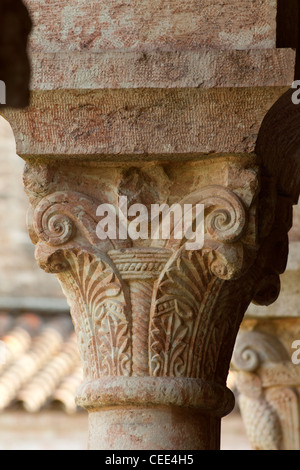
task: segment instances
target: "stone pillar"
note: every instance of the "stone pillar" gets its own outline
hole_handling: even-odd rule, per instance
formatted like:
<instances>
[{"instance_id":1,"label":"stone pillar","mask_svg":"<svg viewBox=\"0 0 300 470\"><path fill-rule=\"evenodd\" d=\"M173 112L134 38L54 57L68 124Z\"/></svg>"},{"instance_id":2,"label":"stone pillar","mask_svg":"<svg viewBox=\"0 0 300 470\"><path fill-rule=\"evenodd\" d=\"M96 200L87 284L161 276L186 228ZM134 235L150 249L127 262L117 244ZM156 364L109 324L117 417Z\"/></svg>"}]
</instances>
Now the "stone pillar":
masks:
<instances>
[{"instance_id":1,"label":"stone pillar","mask_svg":"<svg viewBox=\"0 0 300 470\"><path fill-rule=\"evenodd\" d=\"M34 173L27 167L26 180L33 209L30 224L31 237L36 244L36 258L43 270L57 274L70 304L84 367L85 381L77 395L77 403L90 411L90 449L218 449L221 417L231 411L234 402L232 394L225 385L231 353L241 318L253 292L253 282L246 273L257 255L256 220L258 188L258 170L251 160L244 157L231 163L226 158L181 165L150 165L145 169L124 165L88 165L80 168L80 177L86 181L85 193L79 192L75 176L79 170L68 165L68 172L59 166L55 172L55 179L60 182L48 196L40 197L43 183L51 174L42 166ZM117 209L118 197L131 192L135 203L142 202L150 209L151 204L174 202L183 208L184 204L204 203L206 210L205 223L207 234L204 248L200 251L185 251L185 239L129 240L131 238L102 241L97 238L97 207L110 201ZM35 177L34 194L30 185L38 172L42 177ZM230 179L238 169L239 179ZM93 181L96 170L98 175L96 186Z\"/></svg>"},{"instance_id":2,"label":"stone pillar","mask_svg":"<svg viewBox=\"0 0 300 470\"><path fill-rule=\"evenodd\" d=\"M77 403L90 412L90 449L218 449L221 417L230 412L234 404L233 395L225 386L232 351L241 320L252 298L271 302L278 294L278 275L276 269L272 272L268 255L258 236L259 170L252 156L231 159L226 157L181 164L150 164L142 167L125 164L86 164L80 167L58 165L54 171L41 164L27 166L25 183L32 206L29 221L31 237L36 246L36 258L43 270L57 274L70 305L83 361L85 380L77 395ZM205 244L201 250L190 251L186 249L186 239L174 239L175 226L171 224L171 238L132 240L129 236L105 241L97 237L97 209L100 204L112 204L117 210L119 198L127 194L129 202L142 203L151 211L152 204L176 203L182 210L185 204L205 204ZM117 211L117 234L124 221L122 214ZM84 192L78 192L78 174L85 183ZM54 179L56 183L54 192L44 183ZM109 221L112 228L114 223L112 216Z\"/></svg>"},{"instance_id":3,"label":"stone pillar","mask_svg":"<svg viewBox=\"0 0 300 470\"><path fill-rule=\"evenodd\" d=\"M234 352L232 366L237 373L237 385L239 393L239 405L246 431L253 449L258 450L300 450L299 396L300 384L299 351L300 326L299 318L295 319L285 318L252 320L247 318L244 322L241 331L238 336ZM296 347L293 351L292 345L297 341Z\"/></svg>"},{"instance_id":4,"label":"stone pillar","mask_svg":"<svg viewBox=\"0 0 300 470\"><path fill-rule=\"evenodd\" d=\"M191 450L220 448L220 419L233 408L233 395L225 386L236 335L245 312L252 299L265 303L271 302L279 295L279 273L284 270L286 260L287 232L291 223L291 200L278 197L276 181L268 178L254 152L257 134L265 113L292 82L295 59L294 50L276 50L276 7L274 1L250 2L222 1L222 8L208 0L187 2L119 1L77 0L75 9L63 0L53 8L48 0L27 0L36 27L31 38L33 72L31 106L26 112L7 111L5 115L15 131L19 154L27 162L23 180L32 207L27 221L41 269L56 274L69 301L80 347L85 379L76 401L90 412L90 449L158 449ZM133 222L131 215L116 211L120 197L127 197L128 205L143 204L149 216L153 204L177 204L181 211L185 205L204 204L204 246L196 250L187 249L186 239L176 237L179 222L170 224L170 237L152 234L145 213L139 215L139 222L151 236L135 237L124 235L124 225ZM98 207L102 204L110 204L109 228L118 235L100 241ZM276 210L282 206L282 220ZM137 223L131 234L140 231ZM112 206L118 215L116 224Z\"/></svg>"}]
</instances>

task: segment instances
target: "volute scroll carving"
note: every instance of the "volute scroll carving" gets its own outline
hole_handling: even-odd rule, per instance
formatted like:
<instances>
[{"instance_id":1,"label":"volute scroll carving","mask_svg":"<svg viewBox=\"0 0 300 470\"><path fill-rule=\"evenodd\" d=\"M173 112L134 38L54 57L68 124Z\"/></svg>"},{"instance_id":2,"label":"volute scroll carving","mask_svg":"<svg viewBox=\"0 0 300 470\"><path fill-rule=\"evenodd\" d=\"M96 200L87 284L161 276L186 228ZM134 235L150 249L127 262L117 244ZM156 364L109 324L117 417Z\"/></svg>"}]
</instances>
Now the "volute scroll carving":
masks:
<instances>
[{"instance_id":1,"label":"volute scroll carving","mask_svg":"<svg viewBox=\"0 0 300 470\"><path fill-rule=\"evenodd\" d=\"M260 331L242 330L238 335L232 360L232 369L236 372L239 397L239 404L248 437L253 448L259 450L298 450L300 445L299 420L299 412L300 402L299 398L300 382L300 375L299 366L293 363L286 347L278 336Z\"/></svg>"},{"instance_id":2,"label":"volute scroll carving","mask_svg":"<svg viewBox=\"0 0 300 470\"><path fill-rule=\"evenodd\" d=\"M230 359L236 336L244 311L255 295L256 287L266 265L256 268L255 263L261 246L257 233L257 212L259 188L257 168L250 172L248 168L238 171L241 176L245 170L245 181L241 187L218 182L218 178L195 188L195 183L179 196L170 193L175 182L166 185L166 174L161 188L153 189L154 182L148 174L142 189L133 200L137 205L139 196L149 212L152 203L169 204L170 211L164 214L170 217L170 238L154 237L140 239L122 238L100 240L97 235L97 208L102 204L114 203L118 222L124 224L124 216L117 207L119 198L125 196L131 201L134 184L126 173L131 186L126 190L126 181L118 180L116 186L109 184L103 193L83 194L70 185L70 189L49 193L37 200L38 191L35 186L34 201L29 231L36 246L36 257L41 267L49 272L56 273L69 302L81 352L85 378L78 401L92 407L89 397L94 396L98 406L109 402L101 399L101 387L113 378L117 381L115 391L122 389L125 398L125 382L120 382L118 378L134 379L138 383L143 380L182 381L180 387L173 387L181 395L184 384L196 391L201 382L201 389L208 390L217 383L228 403L232 403L225 385ZM196 250L187 250L187 237L175 238L180 220L170 216L173 203L181 208L204 204L203 222L204 238L203 246ZM143 181L143 170L135 170L133 181ZM178 395L173 403L182 403ZM163 222L160 218L159 233Z\"/></svg>"}]
</instances>

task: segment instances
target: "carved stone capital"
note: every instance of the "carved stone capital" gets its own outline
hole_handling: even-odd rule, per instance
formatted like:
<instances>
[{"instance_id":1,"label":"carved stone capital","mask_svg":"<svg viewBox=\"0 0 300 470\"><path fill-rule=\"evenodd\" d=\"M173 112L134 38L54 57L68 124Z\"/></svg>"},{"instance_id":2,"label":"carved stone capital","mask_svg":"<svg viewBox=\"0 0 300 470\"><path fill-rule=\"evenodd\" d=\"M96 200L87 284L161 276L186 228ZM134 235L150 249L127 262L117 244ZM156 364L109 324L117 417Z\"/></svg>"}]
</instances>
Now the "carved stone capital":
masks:
<instances>
[{"instance_id":1,"label":"carved stone capital","mask_svg":"<svg viewBox=\"0 0 300 470\"><path fill-rule=\"evenodd\" d=\"M248 437L253 448L259 450L299 450L300 446L299 396L300 384L300 369L298 364L293 363L289 342L285 339L288 347L280 339L277 333L272 334L254 330L252 331L242 330L238 335L232 361L232 366L237 375L237 385L239 393L239 404ZM292 338L294 334L286 324L285 328L285 337ZM299 325L293 322L293 330L299 330ZM271 322L268 330L272 330ZM281 330L283 326L281 321Z\"/></svg>"},{"instance_id":2,"label":"carved stone capital","mask_svg":"<svg viewBox=\"0 0 300 470\"><path fill-rule=\"evenodd\" d=\"M55 171L49 165L39 175L33 165L26 168L25 181L32 206L29 216L29 230L36 247L36 258L41 267L48 272L56 274L68 299L79 343L84 370L85 381L78 393L76 402L97 414L110 408L120 410L123 406L157 410L168 407L175 413L195 409L198 419L187 434L199 433L200 424L208 423L217 431L221 418L232 409L234 402L232 394L225 385L235 339L246 308L254 297L275 297L268 284L277 283L278 268L271 269L268 256L262 242L269 234L260 235L258 228L261 206L259 197L260 177L255 162L245 157L236 158L215 157L208 160L173 166L167 164L138 166L113 165L108 169L104 166L92 172L89 166L79 169L71 167L67 178L63 165ZM198 250L187 250L187 237L176 237L181 219L170 218L170 237L164 237L161 228L163 218L158 226L159 236L153 236L152 226L147 228L152 237L124 237L124 229L131 219L124 220L124 212L116 211L116 218L107 219L117 227L118 238L100 239L97 229L99 223L98 208L102 203L117 208L120 197L126 197L129 205L143 204L149 214L153 204L177 205L180 209L204 204L203 224L204 242ZM195 448L210 448L218 445L210 442L201 434ZM258 292L259 283L266 283L265 270L269 270L268 283ZM153 415L153 426L163 419ZM103 446L110 446L107 436L101 441ZM159 445L156 441L145 444L152 448ZM125 446L133 446L131 434ZM79 188L75 181L85 182Z\"/></svg>"}]
</instances>

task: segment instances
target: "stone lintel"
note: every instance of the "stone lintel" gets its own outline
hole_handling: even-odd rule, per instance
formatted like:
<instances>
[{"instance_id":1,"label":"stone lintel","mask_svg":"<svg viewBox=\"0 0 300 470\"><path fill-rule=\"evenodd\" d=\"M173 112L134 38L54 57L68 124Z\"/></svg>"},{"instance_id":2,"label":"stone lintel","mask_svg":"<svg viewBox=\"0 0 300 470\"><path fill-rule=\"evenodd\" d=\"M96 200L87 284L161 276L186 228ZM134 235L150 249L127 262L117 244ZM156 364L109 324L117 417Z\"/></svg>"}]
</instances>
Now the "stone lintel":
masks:
<instances>
[{"instance_id":1,"label":"stone lintel","mask_svg":"<svg viewBox=\"0 0 300 470\"><path fill-rule=\"evenodd\" d=\"M291 49L216 50L203 48L195 51L147 52L132 52L116 51L90 52L31 52L32 76L31 89L36 91L40 90L75 89L86 90L128 88L189 88L264 87L290 87L294 79L295 61L295 51Z\"/></svg>"},{"instance_id":2,"label":"stone lintel","mask_svg":"<svg viewBox=\"0 0 300 470\"><path fill-rule=\"evenodd\" d=\"M209 0L191 0L184 2L177 0L132 0L128 3L121 0L92 0L87 3L83 0L74 0L71 6L67 0L54 1L44 0L25 0L32 15L35 26L31 39L31 50L43 52L101 51L105 50L140 51L147 52L159 49L163 51L197 50L201 47L224 49L267 49L276 47L276 24L277 4L276 0L238 0L224 0L221 5L217 2Z\"/></svg>"},{"instance_id":3,"label":"stone lintel","mask_svg":"<svg viewBox=\"0 0 300 470\"><path fill-rule=\"evenodd\" d=\"M179 89L152 89L62 90L33 92L30 107L23 111L6 110L3 114L13 127L17 144L18 155L69 155L82 161L82 155L115 155L116 159L123 155L139 156L142 160L143 155L158 155L224 153L250 153L254 151L257 135L265 114L276 101L288 88L285 87L255 88Z\"/></svg>"}]
</instances>

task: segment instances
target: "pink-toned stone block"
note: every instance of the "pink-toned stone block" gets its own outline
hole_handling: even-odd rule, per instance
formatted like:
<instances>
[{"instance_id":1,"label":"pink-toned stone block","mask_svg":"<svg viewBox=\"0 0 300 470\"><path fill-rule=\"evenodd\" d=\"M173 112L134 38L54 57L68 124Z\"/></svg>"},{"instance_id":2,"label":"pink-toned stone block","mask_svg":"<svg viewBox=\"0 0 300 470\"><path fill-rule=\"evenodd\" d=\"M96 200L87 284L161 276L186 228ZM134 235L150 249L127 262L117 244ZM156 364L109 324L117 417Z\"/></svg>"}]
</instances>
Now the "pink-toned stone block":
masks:
<instances>
[{"instance_id":1,"label":"pink-toned stone block","mask_svg":"<svg viewBox=\"0 0 300 470\"><path fill-rule=\"evenodd\" d=\"M228 152L241 153L253 152L258 131L265 114L286 88L279 87L261 88L192 89L132 89L84 91L77 90L62 90L32 93L32 105L23 112L5 111L5 117L11 122L16 137L18 153L22 155L61 155L76 156L80 160L83 155L99 155L102 159L117 160L129 155L134 155L144 159L152 155L160 159L166 155L172 160L176 160L176 155L192 155L204 153Z\"/></svg>"},{"instance_id":2,"label":"pink-toned stone block","mask_svg":"<svg viewBox=\"0 0 300 470\"><path fill-rule=\"evenodd\" d=\"M295 51L291 49L237 50L230 50L224 51L209 49L201 49L200 51L168 52L108 52L96 53L90 52L82 53L74 52L46 53L41 52L32 54L32 75L31 90L73 89L158 88L202 88L282 86L290 86L294 79L295 57Z\"/></svg>"},{"instance_id":3,"label":"pink-toned stone block","mask_svg":"<svg viewBox=\"0 0 300 470\"><path fill-rule=\"evenodd\" d=\"M183 2L179 0L91 0L87 2L83 0L73 0L71 4L68 0L27 0L26 2L32 14L35 26L31 42L33 50L41 52L78 51L128 50L133 51L152 51L197 50L201 47L224 49L258 49L275 47L276 35L276 0L228 0L221 2L214 0L187 0Z\"/></svg>"}]
</instances>

